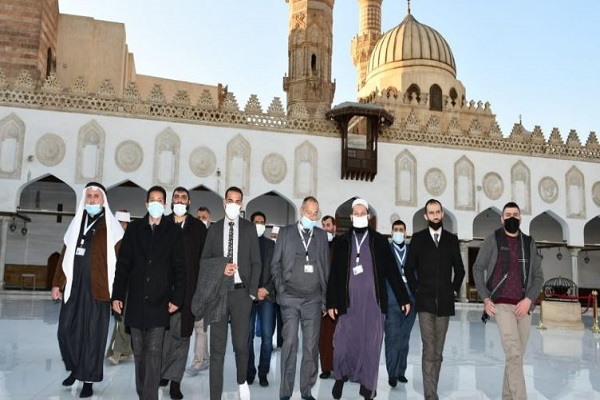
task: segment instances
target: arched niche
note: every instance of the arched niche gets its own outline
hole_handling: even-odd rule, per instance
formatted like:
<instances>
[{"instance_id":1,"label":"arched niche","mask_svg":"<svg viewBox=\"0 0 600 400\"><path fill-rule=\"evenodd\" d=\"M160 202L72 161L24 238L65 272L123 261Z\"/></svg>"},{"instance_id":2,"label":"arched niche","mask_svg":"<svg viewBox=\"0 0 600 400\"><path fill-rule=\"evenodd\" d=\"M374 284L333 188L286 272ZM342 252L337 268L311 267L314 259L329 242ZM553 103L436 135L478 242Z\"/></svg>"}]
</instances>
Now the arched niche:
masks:
<instances>
[{"instance_id":1,"label":"arched niche","mask_svg":"<svg viewBox=\"0 0 600 400\"><path fill-rule=\"evenodd\" d=\"M591 245L600 246L600 216L596 216L590 220L585 224L584 229L584 242L586 246Z\"/></svg>"},{"instance_id":2,"label":"arched niche","mask_svg":"<svg viewBox=\"0 0 600 400\"><path fill-rule=\"evenodd\" d=\"M163 186L167 189L173 189L177 184L179 177L180 147L180 138L171 128L167 128L156 136L155 140L153 172L153 182L159 185Z\"/></svg>"},{"instance_id":3,"label":"arched niche","mask_svg":"<svg viewBox=\"0 0 600 400\"><path fill-rule=\"evenodd\" d=\"M576 166L572 166L565 175L567 215L567 218L572 218L585 219L586 215L585 193L585 188L584 175Z\"/></svg>"},{"instance_id":4,"label":"arched niche","mask_svg":"<svg viewBox=\"0 0 600 400\"><path fill-rule=\"evenodd\" d=\"M206 207L210 212L210 218L212 222L217 221L225 217L225 211L223 208L223 196L203 185L199 185L188 190L190 191L190 214L197 216L198 207ZM244 194L244 201L246 200L245 193ZM171 197L170 195L169 200L170 202Z\"/></svg>"},{"instance_id":5,"label":"arched niche","mask_svg":"<svg viewBox=\"0 0 600 400\"><path fill-rule=\"evenodd\" d=\"M530 170L522 161L518 161L511 169L511 199L519 205L522 214L527 215L531 215L531 193Z\"/></svg>"},{"instance_id":6,"label":"arched niche","mask_svg":"<svg viewBox=\"0 0 600 400\"><path fill-rule=\"evenodd\" d=\"M250 195L250 189L251 159L251 144L240 134L239 134L229 141L227 145L227 152L226 183L226 187L235 186L239 187L245 195Z\"/></svg>"},{"instance_id":7,"label":"arched niche","mask_svg":"<svg viewBox=\"0 0 600 400\"><path fill-rule=\"evenodd\" d=\"M316 196L317 182L318 154L316 147L308 141L305 141L296 147L294 155L294 197L299 198L303 198L307 196Z\"/></svg>"},{"instance_id":8,"label":"arched niche","mask_svg":"<svg viewBox=\"0 0 600 400\"><path fill-rule=\"evenodd\" d=\"M422 230L427 228L428 224L425 215L425 206L413 214L412 225L412 232L415 233ZM455 234L457 233L456 228L457 227L456 218L453 213L449 212L447 209L443 208L444 216L442 220L443 224L443 229L451 232Z\"/></svg>"},{"instance_id":9,"label":"arched niche","mask_svg":"<svg viewBox=\"0 0 600 400\"><path fill-rule=\"evenodd\" d=\"M490 207L480 213L474 218L473 223L473 239L484 239L491 234L496 230L501 227L501 210L494 207Z\"/></svg>"},{"instance_id":10,"label":"arched niche","mask_svg":"<svg viewBox=\"0 0 600 400\"><path fill-rule=\"evenodd\" d=\"M299 214L294 204L288 199L286 197L275 191L270 191L254 198L246 204L246 217L249 221L252 214L257 211L261 211L265 214L267 227L288 225L296 221ZM270 230L267 230L266 235L270 236Z\"/></svg>"},{"instance_id":11,"label":"arched niche","mask_svg":"<svg viewBox=\"0 0 600 400\"><path fill-rule=\"evenodd\" d=\"M127 210L131 215L132 219L141 218L147 213L145 202L146 204L147 189L143 188L134 182L129 180L126 180L107 189L107 196L110 207L113 213L120 210ZM169 197L167 193L167 202Z\"/></svg>"},{"instance_id":12,"label":"arched niche","mask_svg":"<svg viewBox=\"0 0 600 400\"><path fill-rule=\"evenodd\" d=\"M78 136L76 174L75 183L86 183L92 181L102 182L103 178L103 168L105 144L105 130L94 120L92 120L80 128Z\"/></svg>"},{"instance_id":13,"label":"arched niche","mask_svg":"<svg viewBox=\"0 0 600 400\"><path fill-rule=\"evenodd\" d=\"M21 175L25 129L25 124L16 114L12 113L0 120L0 178L9 179L20 179Z\"/></svg>"},{"instance_id":14,"label":"arched niche","mask_svg":"<svg viewBox=\"0 0 600 400\"><path fill-rule=\"evenodd\" d=\"M558 243L558 244L567 243L568 239L568 226L563 219L553 212L549 210L547 210L532 219L529 225L529 233L537 242Z\"/></svg>"},{"instance_id":15,"label":"arched niche","mask_svg":"<svg viewBox=\"0 0 600 400\"><path fill-rule=\"evenodd\" d=\"M460 210L475 211L475 181L474 177L475 173L475 169L474 165L466 156L462 156L454 165L454 195L455 209Z\"/></svg>"},{"instance_id":16,"label":"arched niche","mask_svg":"<svg viewBox=\"0 0 600 400\"><path fill-rule=\"evenodd\" d=\"M404 150L396 157L395 164L395 201L396 205L414 207L417 203L417 161L410 151Z\"/></svg>"},{"instance_id":17,"label":"arched niche","mask_svg":"<svg viewBox=\"0 0 600 400\"><path fill-rule=\"evenodd\" d=\"M337 229L337 234L338 236L349 230L352 226L352 223L350 217L352 213L352 203L357 197L352 197L339 205L336 210L335 214ZM377 230L377 211L372 205L367 198L362 198L369 203L369 209L368 211L371 216L369 223L369 225L372 229Z\"/></svg>"}]
</instances>

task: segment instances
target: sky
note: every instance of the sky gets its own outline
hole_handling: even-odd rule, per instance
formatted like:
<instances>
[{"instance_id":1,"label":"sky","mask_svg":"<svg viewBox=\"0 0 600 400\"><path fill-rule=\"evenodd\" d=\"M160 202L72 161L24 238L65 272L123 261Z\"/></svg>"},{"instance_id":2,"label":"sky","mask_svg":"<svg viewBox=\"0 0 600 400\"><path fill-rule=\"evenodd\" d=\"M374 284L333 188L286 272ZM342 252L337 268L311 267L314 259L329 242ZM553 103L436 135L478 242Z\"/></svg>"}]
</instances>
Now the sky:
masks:
<instances>
[{"instance_id":1,"label":"sky","mask_svg":"<svg viewBox=\"0 0 600 400\"><path fill-rule=\"evenodd\" d=\"M525 129L532 130L538 124L547 138L556 126L564 140L573 128L584 145L591 131L600 135L600 34L600 0L411 0L411 13L419 22L435 29L447 40L455 58L458 78L466 88L467 100L489 102L504 135L509 136L514 124L521 120ZM59 0L60 13L89 16L96 19L125 23L128 49L135 55L136 73L211 85L224 84L233 92L242 110L252 94L256 93L265 111L274 97L279 97L285 106L286 96L282 86L283 77L287 72L287 45L289 4L284 0ZM358 32L358 0L336 0L334 10L332 77L337 83L333 105L356 100L356 72L350 53L351 40ZM384 0L382 7L382 32L386 32L399 24L407 13L407 0Z\"/></svg>"}]
</instances>

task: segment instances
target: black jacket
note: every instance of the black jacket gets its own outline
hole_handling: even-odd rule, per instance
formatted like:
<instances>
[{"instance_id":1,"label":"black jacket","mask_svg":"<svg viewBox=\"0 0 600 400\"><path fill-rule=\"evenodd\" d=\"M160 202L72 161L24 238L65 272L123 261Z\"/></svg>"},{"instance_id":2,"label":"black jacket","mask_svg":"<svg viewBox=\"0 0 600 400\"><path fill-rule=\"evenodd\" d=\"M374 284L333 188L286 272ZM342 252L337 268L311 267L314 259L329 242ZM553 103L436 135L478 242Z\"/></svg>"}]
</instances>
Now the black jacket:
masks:
<instances>
[{"instance_id":1,"label":"black jacket","mask_svg":"<svg viewBox=\"0 0 600 400\"><path fill-rule=\"evenodd\" d=\"M387 294L386 281L390 283L399 305L409 304L410 301L388 241L384 236L369 228L368 233L368 239L373 260L375 283L375 294L382 313L387 314ZM327 301L327 309L334 308L338 310L338 315L345 314L350 306L349 282L354 262L351 257L353 229L337 238L334 244L326 297Z\"/></svg>"},{"instance_id":2,"label":"black jacket","mask_svg":"<svg viewBox=\"0 0 600 400\"><path fill-rule=\"evenodd\" d=\"M125 317L125 326L141 329L146 329L158 327L169 327L170 317L167 304L171 302L181 308L184 302L185 290L185 277L184 250L182 229L168 218L163 216L160 223L153 230L149 224L149 214L144 217L130 223L121 242L121 247L118 254L113 289L113 300L119 300L124 302L127 295L127 311Z\"/></svg>"},{"instance_id":3,"label":"black jacket","mask_svg":"<svg viewBox=\"0 0 600 400\"><path fill-rule=\"evenodd\" d=\"M465 274L459 243L457 236L443 229L437 248L428 228L425 229L414 234L411 239L405 267L405 273L410 288L415 297L417 312L426 312L441 316L451 316L455 314L455 292L459 293Z\"/></svg>"},{"instance_id":4,"label":"black jacket","mask_svg":"<svg viewBox=\"0 0 600 400\"><path fill-rule=\"evenodd\" d=\"M271 276L271 263L273 255L275 245L274 241L263 235L259 237L259 247L261 251L261 260L262 264L261 277L258 288L263 287L270 293L265 299L274 303L276 299L276 293L274 283Z\"/></svg>"}]
</instances>

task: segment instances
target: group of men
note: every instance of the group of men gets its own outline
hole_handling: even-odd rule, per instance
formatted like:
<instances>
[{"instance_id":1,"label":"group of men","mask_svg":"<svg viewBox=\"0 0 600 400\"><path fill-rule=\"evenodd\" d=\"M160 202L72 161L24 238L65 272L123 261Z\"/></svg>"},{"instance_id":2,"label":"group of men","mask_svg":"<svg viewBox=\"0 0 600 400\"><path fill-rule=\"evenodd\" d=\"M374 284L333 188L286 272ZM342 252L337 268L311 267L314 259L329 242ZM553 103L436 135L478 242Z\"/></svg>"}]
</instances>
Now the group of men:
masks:
<instances>
[{"instance_id":1,"label":"group of men","mask_svg":"<svg viewBox=\"0 0 600 400\"><path fill-rule=\"evenodd\" d=\"M350 294L363 276L381 286L376 292L385 339L385 354L389 386L407 382L406 374L409 336L417 315L423 344L422 361L423 388L425 399L438 399L437 389L446 334L465 273L457 236L443 228L443 210L440 201L431 198L424 207L428 228L411 236L410 247L406 243L406 224L399 220L392 224L391 243L381 246L381 235L367 228L370 218L367 201L355 199L351 219L354 227L342 237L335 235L335 219L329 215L320 220L324 229L318 227L320 212L318 200L311 195L303 200L297 222L280 228L276 242L264 237L267 215L255 211L249 221L241 217L243 193L238 187L227 188L223 202L225 217L213 223L205 222L207 209L200 209L196 218L188 213L191 202L189 191L181 186L172 191L171 213L165 216L166 190L158 185L147 190L145 216L130 223L125 232L111 212L103 185L93 182L86 185L77 211L64 237L64 247L53 283L52 298L62 301L58 333L60 351L70 375L62 383L69 387L77 380L84 382L80 397L93 396L92 382L102 381L104 353L111 309L118 317L124 313L124 323L130 333L135 366L136 388L139 399L157 400L159 387L170 385L170 398L183 399L180 384L185 371L192 376L209 366L210 400L222 399L225 350L230 327L240 400L250 399L249 387L258 375L260 386L267 386L277 307L283 321L279 400L290 400L294 389L298 349L298 330L302 331L300 374L301 399L314 400L311 391L318 376L319 352L323 379L335 372L334 398L340 398L342 383L349 379L361 382L361 394L366 400L376 396L377 371L368 374L365 381L351 375L363 365L377 365L379 344L372 353L349 360L344 352L345 312L357 318L355 310L365 310L360 297L347 295L345 301L327 294L334 251L351 248L338 270L346 270ZM520 210L514 202L505 205L501 219L503 227L485 240L474 266L474 278L487 315L496 317L507 358L503 390L504 398L526 398L521 360L528 337L531 311L544 278L534 240L520 231ZM260 316L261 348L256 369L253 343L256 317ZM192 365L185 370L192 332L197 335ZM370 246L361 247L368 233L375 237ZM205 332L210 327L210 353L208 357ZM341 318L342 328L336 329L336 320ZM364 248L368 258L359 258ZM348 245L333 244L344 239Z\"/></svg>"}]
</instances>

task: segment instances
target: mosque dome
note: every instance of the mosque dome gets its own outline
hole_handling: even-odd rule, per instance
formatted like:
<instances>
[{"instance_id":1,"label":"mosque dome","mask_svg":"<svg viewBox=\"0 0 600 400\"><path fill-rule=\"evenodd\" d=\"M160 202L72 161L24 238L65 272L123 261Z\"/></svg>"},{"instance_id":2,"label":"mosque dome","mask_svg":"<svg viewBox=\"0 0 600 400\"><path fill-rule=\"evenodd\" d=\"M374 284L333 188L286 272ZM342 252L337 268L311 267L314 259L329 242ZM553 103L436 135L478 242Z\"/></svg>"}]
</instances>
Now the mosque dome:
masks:
<instances>
[{"instance_id":1,"label":"mosque dome","mask_svg":"<svg viewBox=\"0 0 600 400\"><path fill-rule=\"evenodd\" d=\"M414 66L426 66L443 69L456 77L456 67L454 57L449 45L439 32L428 26L420 23L409 13L400 24L384 34L376 44L372 52L367 69L368 76L392 69Z\"/></svg>"}]
</instances>

